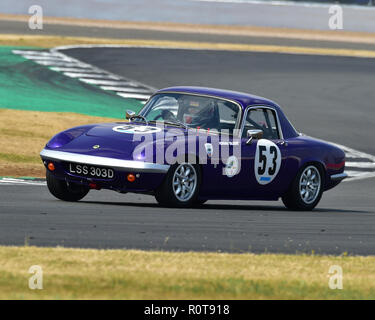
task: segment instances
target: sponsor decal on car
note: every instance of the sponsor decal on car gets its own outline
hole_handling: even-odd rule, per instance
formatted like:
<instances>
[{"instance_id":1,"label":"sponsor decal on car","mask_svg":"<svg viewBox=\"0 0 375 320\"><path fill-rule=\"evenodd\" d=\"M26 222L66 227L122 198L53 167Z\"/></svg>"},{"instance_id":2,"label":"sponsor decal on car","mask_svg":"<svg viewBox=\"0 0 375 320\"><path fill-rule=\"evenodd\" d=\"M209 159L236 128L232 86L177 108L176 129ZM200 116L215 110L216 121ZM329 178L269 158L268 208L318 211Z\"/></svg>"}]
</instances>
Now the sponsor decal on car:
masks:
<instances>
[{"instance_id":1,"label":"sponsor decal on car","mask_svg":"<svg viewBox=\"0 0 375 320\"><path fill-rule=\"evenodd\" d=\"M213 147L211 143L205 143L205 149L208 157L212 157L213 153Z\"/></svg>"},{"instance_id":2,"label":"sponsor decal on car","mask_svg":"<svg viewBox=\"0 0 375 320\"><path fill-rule=\"evenodd\" d=\"M229 156L227 160L224 171L226 176L230 178L238 174L239 170L239 162L236 156Z\"/></svg>"},{"instance_id":3,"label":"sponsor decal on car","mask_svg":"<svg viewBox=\"0 0 375 320\"><path fill-rule=\"evenodd\" d=\"M281 154L280 150L276 144L269 140L265 139L260 139L257 144L255 156L255 166L254 164L255 175L257 182L262 185L265 185L273 181L277 175L280 169L281 163Z\"/></svg>"},{"instance_id":4,"label":"sponsor decal on car","mask_svg":"<svg viewBox=\"0 0 375 320\"><path fill-rule=\"evenodd\" d=\"M129 125L120 125L122 126L117 126L113 128L113 131L121 133L132 134L139 134L156 133L161 131L161 128L157 127L149 126Z\"/></svg>"}]
</instances>

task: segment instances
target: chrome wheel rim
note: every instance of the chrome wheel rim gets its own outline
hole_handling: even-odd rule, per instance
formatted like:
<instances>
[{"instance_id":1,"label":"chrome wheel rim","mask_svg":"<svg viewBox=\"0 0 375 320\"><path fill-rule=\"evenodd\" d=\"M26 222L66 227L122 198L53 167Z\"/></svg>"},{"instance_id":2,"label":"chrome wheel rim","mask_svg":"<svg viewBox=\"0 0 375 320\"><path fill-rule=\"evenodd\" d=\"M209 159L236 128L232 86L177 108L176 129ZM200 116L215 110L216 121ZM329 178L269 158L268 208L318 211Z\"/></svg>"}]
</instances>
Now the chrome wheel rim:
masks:
<instances>
[{"instance_id":1,"label":"chrome wheel rim","mask_svg":"<svg viewBox=\"0 0 375 320\"><path fill-rule=\"evenodd\" d=\"M181 163L176 169L173 178L173 190L176 197L179 201L185 202L191 199L194 194L197 184L197 174L194 166L188 163Z\"/></svg>"},{"instance_id":2,"label":"chrome wheel rim","mask_svg":"<svg viewBox=\"0 0 375 320\"><path fill-rule=\"evenodd\" d=\"M318 169L314 166L309 166L305 168L300 178L299 186L300 194L302 201L306 204L310 204L314 202L317 198L319 194L321 186L321 177Z\"/></svg>"}]
</instances>

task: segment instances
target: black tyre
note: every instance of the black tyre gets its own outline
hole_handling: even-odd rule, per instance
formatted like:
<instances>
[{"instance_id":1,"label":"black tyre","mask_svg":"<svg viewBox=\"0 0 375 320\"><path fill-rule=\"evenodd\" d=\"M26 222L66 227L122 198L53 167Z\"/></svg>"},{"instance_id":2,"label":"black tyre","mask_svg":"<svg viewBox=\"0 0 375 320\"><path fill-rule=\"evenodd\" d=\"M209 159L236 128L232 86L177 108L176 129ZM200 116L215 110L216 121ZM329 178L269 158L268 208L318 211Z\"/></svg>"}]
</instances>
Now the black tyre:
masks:
<instances>
[{"instance_id":1,"label":"black tyre","mask_svg":"<svg viewBox=\"0 0 375 320\"><path fill-rule=\"evenodd\" d=\"M323 191L323 184L324 176L322 171L318 165L313 164L309 164L301 169L297 175L290 188L288 192L282 198L283 203L288 209L305 211L309 211L315 208L315 207L319 202L321 198Z\"/></svg>"},{"instance_id":2,"label":"black tyre","mask_svg":"<svg viewBox=\"0 0 375 320\"><path fill-rule=\"evenodd\" d=\"M199 165L195 165L185 162L183 163L177 163L170 168L162 184L155 192L155 198L161 205L171 207L192 207L196 203L200 185L201 178L201 174Z\"/></svg>"},{"instance_id":3,"label":"black tyre","mask_svg":"<svg viewBox=\"0 0 375 320\"><path fill-rule=\"evenodd\" d=\"M68 184L66 181L57 179L54 176L54 175L47 170L46 173L46 179L48 188L52 195L61 200L65 201L69 201L73 202L78 201L85 197L89 191L88 187L77 184L71 183Z\"/></svg>"}]
</instances>

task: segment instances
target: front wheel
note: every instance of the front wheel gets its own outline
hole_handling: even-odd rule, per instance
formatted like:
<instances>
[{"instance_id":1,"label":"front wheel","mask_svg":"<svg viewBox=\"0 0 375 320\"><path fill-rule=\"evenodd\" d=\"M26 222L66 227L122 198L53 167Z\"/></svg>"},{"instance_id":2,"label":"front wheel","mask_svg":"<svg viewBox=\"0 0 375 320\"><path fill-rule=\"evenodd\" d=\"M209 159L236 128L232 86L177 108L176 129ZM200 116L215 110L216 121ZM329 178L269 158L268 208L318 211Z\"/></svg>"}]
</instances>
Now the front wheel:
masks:
<instances>
[{"instance_id":1,"label":"front wheel","mask_svg":"<svg viewBox=\"0 0 375 320\"><path fill-rule=\"evenodd\" d=\"M156 190L155 195L156 200L162 205L173 207L192 207L196 203L199 191L201 173L199 165L195 165L188 163L174 164L168 172L161 186Z\"/></svg>"},{"instance_id":2,"label":"front wheel","mask_svg":"<svg viewBox=\"0 0 375 320\"><path fill-rule=\"evenodd\" d=\"M46 175L46 179L48 188L52 195L61 200L73 202L78 201L85 197L89 191L89 188L85 186L73 183L69 183L63 180L56 179L53 174L51 174L47 169Z\"/></svg>"},{"instance_id":3,"label":"front wheel","mask_svg":"<svg viewBox=\"0 0 375 320\"><path fill-rule=\"evenodd\" d=\"M296 210L309 211L315 208L315 207L319 202L321 198L323 191L323 175L320 169L316 165L312 164L307 166L300 170L295 179L289 191L282 198L284 205L289 209Z\"/></svg>"}]
</instances>

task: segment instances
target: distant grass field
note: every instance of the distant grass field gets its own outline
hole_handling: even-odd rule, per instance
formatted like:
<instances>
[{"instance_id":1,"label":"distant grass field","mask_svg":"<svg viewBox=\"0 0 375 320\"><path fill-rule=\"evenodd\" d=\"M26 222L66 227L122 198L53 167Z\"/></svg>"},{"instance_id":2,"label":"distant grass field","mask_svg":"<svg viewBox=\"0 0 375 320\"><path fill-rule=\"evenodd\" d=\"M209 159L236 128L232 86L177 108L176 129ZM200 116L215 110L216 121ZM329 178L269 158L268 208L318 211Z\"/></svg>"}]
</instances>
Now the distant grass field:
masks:
<instances>
[{"instance_id":1,"label":"distant grass field","mask_svg":"<svg viewBox=\"0 0 375 320\"><path fill-rule=\"evenodd\" d=\"M99 250L23 247L0 247L0 299L375 299L375 257L365 257L297 255L202 253L191 253L155 252L128 250ZM331 265L340 265L343 270L343 290L333 290L328 287L328 272ZM43 290L32 290L28 288L29 268L33 265L39 265L43 271Z\"/></svg>"},{"instance_id":2,"label":"distant grass field","mask_svg":"<svg viewBox=\"0 0 375 320\"><path fill-rule=\"evenodd\" d=\"M0 176L11 176L18 177L22 176L45 177L45 169L39 156L40 152L48 141L54 135L59 132L75 126L93 123L119 121L119 119L103 118L71 113L64 113L42 112L0 109Z\"/></svg>"}]
</instances>

